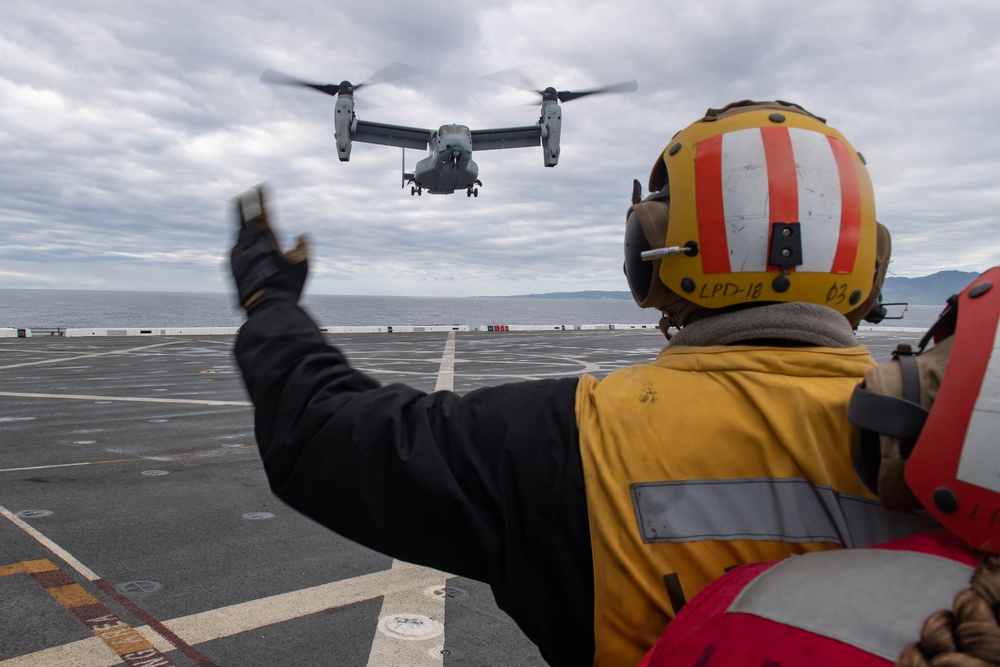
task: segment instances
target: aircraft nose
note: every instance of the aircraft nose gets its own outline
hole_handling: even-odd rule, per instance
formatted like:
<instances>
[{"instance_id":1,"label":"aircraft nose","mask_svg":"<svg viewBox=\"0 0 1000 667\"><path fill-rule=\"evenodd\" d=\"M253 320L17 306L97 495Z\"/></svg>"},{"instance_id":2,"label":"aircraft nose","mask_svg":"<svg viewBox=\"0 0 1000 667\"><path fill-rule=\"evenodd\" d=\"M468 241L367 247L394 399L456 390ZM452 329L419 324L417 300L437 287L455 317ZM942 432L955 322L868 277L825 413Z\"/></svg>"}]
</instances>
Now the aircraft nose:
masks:
<instances>
[{"instance_id":1,"label":"aircraft nose","mask_svg":"<svg viewBox=\"0 0 1000 667\"><path fill-rule=\"evenodd\" d=\"M450 154L454 155L469 154L471 153L471 146L469 142L456 141L452 141L443 146L440 152L444 154Z\"/></svg>"}]
</instances>

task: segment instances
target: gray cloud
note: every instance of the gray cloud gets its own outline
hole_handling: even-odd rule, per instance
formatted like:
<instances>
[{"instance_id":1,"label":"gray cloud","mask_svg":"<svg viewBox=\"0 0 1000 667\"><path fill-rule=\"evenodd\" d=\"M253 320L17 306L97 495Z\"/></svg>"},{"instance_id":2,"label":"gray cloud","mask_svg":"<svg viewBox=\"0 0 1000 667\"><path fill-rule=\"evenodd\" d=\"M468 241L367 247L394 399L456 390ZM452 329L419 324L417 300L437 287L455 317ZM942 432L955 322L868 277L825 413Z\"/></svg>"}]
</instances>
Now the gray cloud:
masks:
<instances>
[{"instance_id":1,"label":"gray cloud","mask_svg":"<svg viewBox=\"0 0 1000 667\"><path fill-rule=\"evenodd\" d=\"M672 134L711 108L738 99L790 99L829 119L868 158L880 218L894 234L894 274L914 277L944 269L984 270L1000 261L997 110L999 8L990 0L806 3L778 0L740 2L507 2L473 9L465 2L436 3L418 10L404 3L152 3L84 2L14 3L0 30L0 287L228 290L224 259L232 239L229 199L254 183L270 182L282 239L308 232L315 246L311 289L318 293L421 294L497 294L584 289L626 289L621 273L621 234L633 177L645 183L650 167ZM269 66L324 80L363 80L391 60L404 61L424 74L365 90L363 118L430 128L451 121L481 127L532 124L539 109L488 104L507 95L479 77L517 66L536 84L578 89L636 77L641 87L635 95L595 97L565 105L561 165L545 170L538 150L478 152L483 186L479 199L461 195L412 197L400 187L400 152L386 147L358 145L347 165L334 157L331 96L257 82ZM409 169L423 156L407 151Z\"/></svg>"}]
</instances>

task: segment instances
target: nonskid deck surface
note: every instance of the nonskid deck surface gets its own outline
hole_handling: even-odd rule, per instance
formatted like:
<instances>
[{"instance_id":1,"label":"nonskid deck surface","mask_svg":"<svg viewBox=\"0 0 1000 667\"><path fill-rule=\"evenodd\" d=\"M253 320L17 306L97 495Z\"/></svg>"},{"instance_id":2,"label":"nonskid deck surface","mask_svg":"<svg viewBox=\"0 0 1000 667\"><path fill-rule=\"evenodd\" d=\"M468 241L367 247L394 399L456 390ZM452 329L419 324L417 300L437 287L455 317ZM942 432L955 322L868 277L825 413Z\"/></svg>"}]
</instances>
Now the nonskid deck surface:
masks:
<instances>
[{"instance_id":1,"label":"nonskid deck surface","mask_svg":"<svg viewBox=\"0 0 1000 667\"><path fill-rule=\"evenodd\" d=\"M284 506L269 491L254 443L251 410L232 355L233 336L159 336L155 338L0 338L0 666L113 665L544 665L538 653L496 604L486 585L392 560L337 536ZM600 377L618 368L654 358L664 342L658 331L457 332L330 335L356 366L383 381L404 382L425 390L452 388L460 392L512 380L592 374ZM917 342L918 332L860 333L878 360L885 360L898 342ZM448 540L449 526L442 525L428 540ZM418 502L399 511L421 512Z\"/></svg>"}]
</instances>

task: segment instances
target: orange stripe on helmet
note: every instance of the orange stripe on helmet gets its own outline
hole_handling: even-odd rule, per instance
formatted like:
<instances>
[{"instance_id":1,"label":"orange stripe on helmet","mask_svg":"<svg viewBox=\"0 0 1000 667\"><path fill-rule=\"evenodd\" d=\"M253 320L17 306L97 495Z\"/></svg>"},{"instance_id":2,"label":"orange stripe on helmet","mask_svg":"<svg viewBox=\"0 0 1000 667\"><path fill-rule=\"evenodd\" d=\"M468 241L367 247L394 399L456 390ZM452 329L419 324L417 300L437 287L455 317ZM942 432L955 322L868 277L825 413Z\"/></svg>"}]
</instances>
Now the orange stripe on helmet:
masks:
<instances>
[{"instance_id":1,"label":"orange stripe on helmet","mask_svg":"<svg viewBox=\"0 0 1000 667\"><path fill-rule=\"evenodd\" d=\"M860 188L854 163L846 146L836 138L828 136L828 140L834 155L840 176L841 194L841 223L839 240L831 271L836 274L848 274L853 271L860 239L861 216Z\"/></svg>"},{"instance_id":2,"label":"orange stripe on helmet","mask_svg":"<svg viewBox=\"0 0 1000 667\"><path fill-rule=\"evenodd\" d=\"M722 134L709 138L698 143L696 153L695 168L697 219L702 258L702 271L707 274L730 272L730 267L722 186Z\"/></svg>"},{"instance_id":3,"label":"orange stripe on helmet","mask_svg":"<svg viewBox=\"0 0 1000 667\"><path fill-rule=\"evenodd\" d=\"M769 197L769 221L771 225L776 222L799 222L799 203L795 157L788 129L784 127L766 127L760 129L767 165Z\"/></svg>"}]
</instances>

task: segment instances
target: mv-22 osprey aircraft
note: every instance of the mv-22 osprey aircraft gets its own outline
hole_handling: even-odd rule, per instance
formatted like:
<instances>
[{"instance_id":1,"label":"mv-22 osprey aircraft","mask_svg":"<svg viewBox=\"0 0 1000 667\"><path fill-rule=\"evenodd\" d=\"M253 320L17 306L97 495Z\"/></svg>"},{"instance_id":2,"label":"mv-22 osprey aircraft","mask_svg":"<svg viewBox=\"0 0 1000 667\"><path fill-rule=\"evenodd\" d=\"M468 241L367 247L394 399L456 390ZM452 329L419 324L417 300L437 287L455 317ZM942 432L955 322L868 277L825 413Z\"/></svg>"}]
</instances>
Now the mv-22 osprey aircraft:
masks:
<instances>
[{"instance_id":1,"label":"mv-22 osprey aircraft","mask_svg":"<svg viewBox=\"0 0 1000 667\"><path fill-rule=\"evenodd\" d=\"M479 167L472 159L472 151L542 146L545 167L553 167L559 162L562 111L559 102L566 102L594 94L634 92L638 86L634 80L600 88L580 91L558 91L553 87L533 91L541 96L541 116L536 124L527 126L471 130L467 125L445 124L434 130L360 120L355 113L354 93L365 85L388 82L418 72L396 62L375 74L367 83L353 84L345 79L339 84L322 84L295 78L274 70L267 70L260 76L261 82L303 86L336 97L334 122L338 156L341 162L349 161L353 141L399 147L403 149L402 187L411 184L411 195L421 195L424 190L432 194L449 194L464 188L468 197L478 197ZM413 172L405 171L405 148L429 150L429 155L417 163Z\"/></svg>"}]
</instances>

